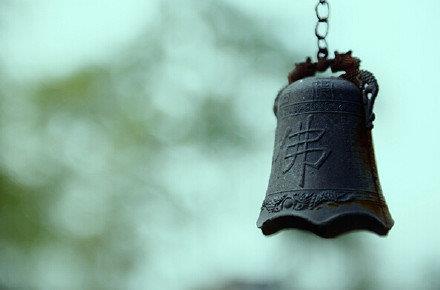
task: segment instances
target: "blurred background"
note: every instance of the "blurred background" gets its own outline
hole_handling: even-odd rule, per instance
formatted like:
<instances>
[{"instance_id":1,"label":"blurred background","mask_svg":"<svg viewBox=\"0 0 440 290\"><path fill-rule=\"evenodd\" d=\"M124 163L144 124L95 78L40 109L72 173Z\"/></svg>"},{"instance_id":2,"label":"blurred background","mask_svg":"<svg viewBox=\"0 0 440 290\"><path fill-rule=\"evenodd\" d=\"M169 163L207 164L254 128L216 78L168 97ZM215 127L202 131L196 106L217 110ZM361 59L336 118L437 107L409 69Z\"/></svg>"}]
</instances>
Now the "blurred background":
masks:
<instances>
[{"instance_id":1,"label":"blurred background","mask_svg":"<svg viewBox=\"0 0 440 290\"><path fill-rule=\"evenodd\" d=\"M255 226L269 177L276 121L271 110L275 94L285 84L287 74L294 64L316 54L314 1L262 0L168 0L92 0L2 0L0 9L0 289L51 289L283 290L294 289L440 289L440 181L438 167L440 159L440 124L438 82L440 71L439 38L436 34L440 25L440 2L435 0L405 1L355 1L329 0L332 7L329 41L330 50L351 50L363 60L363 67L374 72L382 88L375 107L377 118L373 132L380 179L395 225L387 238L381 238L369 233L352 233L334 240L325 240L297 231L289 231L267 238Z\"/></svg>"}]
</instances>

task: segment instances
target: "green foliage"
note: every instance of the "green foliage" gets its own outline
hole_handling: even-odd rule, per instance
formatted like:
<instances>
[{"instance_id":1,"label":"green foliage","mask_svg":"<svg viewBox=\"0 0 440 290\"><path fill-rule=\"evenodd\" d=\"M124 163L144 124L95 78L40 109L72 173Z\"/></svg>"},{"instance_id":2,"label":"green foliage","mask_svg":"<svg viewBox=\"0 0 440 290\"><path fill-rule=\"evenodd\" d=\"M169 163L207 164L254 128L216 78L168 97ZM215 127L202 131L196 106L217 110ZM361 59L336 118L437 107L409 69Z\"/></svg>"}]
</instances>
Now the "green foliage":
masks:
<instances>
[{"instance_id":1,"label":"green foliage","mask_svg":"<svg viewBox=\"0 0 440 290\"><path fill-rule=\"evenodd\" d=\"M0 284L11 285L17 284L22 287L35 286L37 282L31 270L36 262L51 263L43 250L48 247L63 249L59 259L66 259L63 266L78 270L69 274L77 280L63 282L87 288L106 287L124 287L129 275L140 265L148 262L148 244L139 236L136 227L140 224L136 212L144 213L142 226L154 227L157 216L147 212L160 208L163 203L167 204L167 215L175 216L175 222L179 223L181 213L187 211L167 189L167 181L159 178L154 172L167 157L168 148L187 144L211 151L213 145L218 153L242 148L247 138L245 127L237 117L237 110L229 97L207 95L192 103L196 113L183 121L166 114L153 103L155 74L151 72L169 63L164 54L161 39L154 36L168 30L166 21L162 26L150 30L148 40L140 39L119 57L114 59L110 64L86 67L68 76L48 80L26 88L15 88L16 92L10 97L23 97L35 113L35 117L17 116L23 119L24 125L35 133L43 147L35 149L48 157L52 161L40 165L39 171L49 174L56 172L46 183L35 185L25 185L11 176L21 173L9 173L6 167L2 168L0 203L0 233L3 256L17 248L22 255L42 256L36 260L28 259L14 259L1 267L9 267L9 276L0 276ZM172 129L167 135L178 134L183 125L189 128L188 133L170 143L159 129L165 122ZM68 193L71 186L88 188L90 196L79 193ZM90 209L104 207L103 213L86 212L87 207L95 203ZM74 253L76 262L68 261L69 252ZM93 230L87 230L96 221L100 226ZM10 146L21 141L12 139ZM82 220L90 222L80 225Z\"/></svg>"},{"instance_id":2,"label":"green foliage","mask_svg":"<svg viewBox=\"0 0 440 290\"><path fill-rule=\"evenodd\" d=\"M87 66L71 74L21 88L14 87L4 98L22 98L35 114L31 116L19 115L22 127L36 135L35 152L24 164L38 163L38 170L33 171L26 166L22 169L31 172L21 172L12 164L0 163L0 255L13 257L0 264L0 275L0 285L34 288L59 288L61 285L46 285L43 276L49 272L70 277L61 284L80 289L127 289L134 274L141 275L139 269L148 269L150 245L161 242L158 236L163 232L168 239L176 229L184 230L192 223L203 223L206 216L193 208L186 207L185 200L172 185L177 176L167 176L164 172L165 165L173 156L173 150L188 147L197 152L208 153L221 159L230 153L239 154L245 152L249 155L259 147L250 125L241 119L240 94L237 89L246 81L256 81L261 75L283 77L294 60L286 48L252 17L222 2L187 1L179 4L170 1L162 5L162 19L106 64ZM225 69L222 63L215 63L215 73L206 74L203 66L185 62L186 57L199 58L199 51L191 51L177 57L172 54L187 43L176 44L181 26L187 25L192 35L192 26L202 26L212 38L198 35L202 44L209 43L207 55L231 57L230 70ZM284 259L294 257L297 251L322 246L321 242L309 237L287 239L281 251ZM19 156L26 156L19 145L28 139L2 133L3 148L16 149ZM280 283L269 284L237 281L224 288L215 286L211 289L246 289L255 285L281 288ZM362 242L346 240L336 244L338 252L350 247L350 253L363 248ZM203 84L196 89L183 80L189 69L195 70L194 82ZM191 17L182 20L174 14L185 9L192 11ZM366 288L370 276L364 275L356 282L360 288ZM16 121L11 119L0 125L1 129L14 125ZM234 72L234 82L223 82L230 72ZM31 174L35 183L27 181L26 174ZM222 196L212 198L217 201L226 197ZM291 251L292 244L298 247L296 251ZM292 264L297 272L298 264ZM293 281L290 276L285 281Z\"/></svg>"},{"instance_id":3,"label":"green foliage","mask_svg":"<svg viewBox=\"0 0 440 290\"><path fill-rule=\"evenodd\" d=\"M232 102L221 96L206 96L197 106L196 112L189 126L189 134L184 138L189 142L193 144L201 144L205 148L211 151L213 150L218 151L230 147L237 149L237 147L245 148L249 146L249 134L244 125L242 125L237 116L239 110L234 106Z\"/></svg>"},{"instance_id":4,"label":"green foliage","mask_svg":"<svg viewBox=\"0 0 440 290\"><path fill-rule=\"evenodd\" d=\"M34 188L29 188L18 183L3 173L0 176L0 202L1 208L0 231L3 242L11 243L29 250L34 244L45 240L49 231L45 229L42 209L46 206L38 199L39 190Z\"/></svg>"}]
</instances>

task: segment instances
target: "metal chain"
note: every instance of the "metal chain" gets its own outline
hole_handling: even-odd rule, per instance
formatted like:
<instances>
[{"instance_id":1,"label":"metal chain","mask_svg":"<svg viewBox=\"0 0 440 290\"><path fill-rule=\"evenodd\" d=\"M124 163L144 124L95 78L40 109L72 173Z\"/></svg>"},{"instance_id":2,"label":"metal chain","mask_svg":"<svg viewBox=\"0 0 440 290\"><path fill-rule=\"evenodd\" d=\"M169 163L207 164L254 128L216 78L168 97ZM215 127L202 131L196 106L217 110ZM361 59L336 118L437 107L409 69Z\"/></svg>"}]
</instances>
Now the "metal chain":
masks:
<instances>
[{"instance_id":1,"label":"metal chain","mask_svg":"<svg viewBox=\"0 0 440 290\"><path fill-rule=\"evenodd\" d=\"M328 50L328 44L326 38L329 32L329 22L328 22L330 14L330 6L327 0L319 0L315 8L316 14L318 21L315 28L315 34L317 38L318 51L317 56L318 60L327 59L329 53Z\"/></svg>"}]
</instances>

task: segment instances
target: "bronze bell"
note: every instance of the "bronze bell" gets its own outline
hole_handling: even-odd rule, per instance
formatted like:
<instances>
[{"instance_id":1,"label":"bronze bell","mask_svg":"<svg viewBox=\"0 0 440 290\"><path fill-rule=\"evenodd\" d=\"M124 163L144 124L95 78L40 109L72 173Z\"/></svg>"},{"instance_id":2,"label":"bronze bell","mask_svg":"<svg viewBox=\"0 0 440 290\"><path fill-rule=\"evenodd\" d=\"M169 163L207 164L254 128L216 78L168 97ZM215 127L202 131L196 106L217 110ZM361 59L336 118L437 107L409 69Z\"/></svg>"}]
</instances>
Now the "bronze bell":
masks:
<instances>
[{"instance_id":1,"label":"bronze bell","mask_svg":"<svg viewBox=\"0 0 440 290\"><path fill-rule=\"evenodd\" d=\"M310 231L324 238L331 238L353 230L368 230L385 236L394 224L384 199L378 177L371 135L372 122L374 118L372 111L373 100L366 98L358 86L352 82L340 77L330 77L326 78L308 77L291 83L280 92L276 102L277 125L271 175L266 195L257 224L265 235L270 235L287 228L296 228Z\"/></svg>"}]
</instances>

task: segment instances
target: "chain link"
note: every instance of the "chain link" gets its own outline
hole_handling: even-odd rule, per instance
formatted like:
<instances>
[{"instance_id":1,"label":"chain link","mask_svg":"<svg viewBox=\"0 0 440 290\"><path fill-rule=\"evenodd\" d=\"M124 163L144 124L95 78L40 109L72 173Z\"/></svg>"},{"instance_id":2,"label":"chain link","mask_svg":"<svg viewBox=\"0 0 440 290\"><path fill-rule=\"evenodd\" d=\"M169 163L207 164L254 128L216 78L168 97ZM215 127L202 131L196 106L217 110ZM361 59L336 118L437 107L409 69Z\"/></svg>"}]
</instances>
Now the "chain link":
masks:
<instances>
[{"instance_id":1,"label":"chain link","mask_svg":"<svg viewBox=\"0 0 440 290\"><path fill-rule=\"evenodd\" d=\"M318 52L317 56L318 60L326 59L328 56L328 44L326 38L329 32L329 25L328 21L330 16L330 6L327 0L319 0L315 8L316 14L318 21L315 28L315 34L317 38Z\"/></svg>"}]
</instances>

